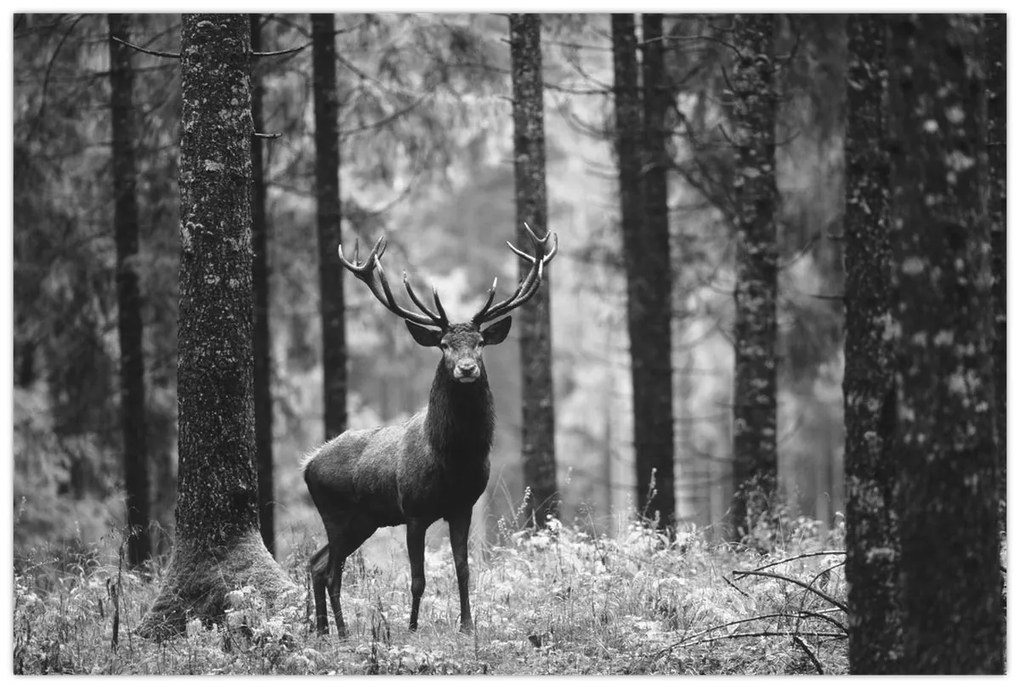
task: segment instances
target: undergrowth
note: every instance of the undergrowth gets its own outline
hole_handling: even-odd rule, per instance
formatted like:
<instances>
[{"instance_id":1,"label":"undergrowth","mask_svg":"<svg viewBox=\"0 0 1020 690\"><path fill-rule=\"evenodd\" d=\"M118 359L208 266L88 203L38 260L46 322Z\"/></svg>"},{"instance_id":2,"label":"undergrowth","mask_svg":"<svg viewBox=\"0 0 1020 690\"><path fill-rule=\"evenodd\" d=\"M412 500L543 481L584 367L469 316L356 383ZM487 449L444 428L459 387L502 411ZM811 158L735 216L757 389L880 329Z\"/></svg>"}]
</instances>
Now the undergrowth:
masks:
<instances>
[{"instance_id":1,"label":"undergrowth","mask_svg":"<svg viewBox=\"0 0 1020 690\"><path fill-rule=\"evenodd\" d=\"M351 558L341 595L351 636L343 641L313 634L307 609L288 619L268 617L251 590L231 592L229 610L222 621L209 627L194 619L183 636L158 644L132 634L157 592L165 562L151 564L150 570L130 571L100 559L95 548L46 560L20 553L14 562L14 671L19 674L631 674L846 674L845 593L840 535L822 539L814 522L802 521L767 552L708 542L697 530L667 537L635 522L614 538L596 537L553 521L542 531L501 529L498 541L473 555L471 594L476 630L470 635L458 633L459 603L449 548L426 551L427 583L419 632L407 631L410 601L406 554L396 552L384 568ZM296 582L307 585L305 565L310 542L284 564Z\"/></svg>"}]
</instances>

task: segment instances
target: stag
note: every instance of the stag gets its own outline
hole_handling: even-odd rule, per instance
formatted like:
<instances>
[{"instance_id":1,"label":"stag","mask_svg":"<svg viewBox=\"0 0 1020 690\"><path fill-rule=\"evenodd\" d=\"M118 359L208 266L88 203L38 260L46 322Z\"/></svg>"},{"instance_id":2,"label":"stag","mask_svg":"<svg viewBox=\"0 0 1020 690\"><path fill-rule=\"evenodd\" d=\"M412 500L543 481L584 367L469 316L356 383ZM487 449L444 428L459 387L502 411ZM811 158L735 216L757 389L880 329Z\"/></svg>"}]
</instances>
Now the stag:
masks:
<instances>
[{"instance_id":1,"label":"stag","mask_svg":"<svg viewBox=\"0 0 1020 690\"><path fill-rule=\"evenodd\" d=\"M533 256L506 242L512 251L531 265L512 296L493 305L497 284L495 279L480 310L466 323L450 323L434 286L432 293L434 309L427 307L403 274L404 289L419 312L405 308L395 301L381 262L387 244L381 237L363 264L358 261L357 243L353 262L348 261L338 246L341 263L392 313L403 319L414 340L422 346L439 348L442 354L433 380L427 406L400 425L346 431L309 455L304 464L305 483L325 526L328 544L313 555L310 564L318 634L328 634L327 591L339 637L347 635L339 597L346 558L380 527L406 524L406 538L411 574L410 630L417 630L420 601L425 588L424 547L427 527L442 518L448 522L460 598L460 630L472 630L469 596L468 538L472 507L487 485L494 424L493 400L482 358L483 347L504 342L512 323L509 313L532 298L541 286L544 268L558 251L555 233L539 237L525 224L534 246Z\"/></svg>"}]
</instances>

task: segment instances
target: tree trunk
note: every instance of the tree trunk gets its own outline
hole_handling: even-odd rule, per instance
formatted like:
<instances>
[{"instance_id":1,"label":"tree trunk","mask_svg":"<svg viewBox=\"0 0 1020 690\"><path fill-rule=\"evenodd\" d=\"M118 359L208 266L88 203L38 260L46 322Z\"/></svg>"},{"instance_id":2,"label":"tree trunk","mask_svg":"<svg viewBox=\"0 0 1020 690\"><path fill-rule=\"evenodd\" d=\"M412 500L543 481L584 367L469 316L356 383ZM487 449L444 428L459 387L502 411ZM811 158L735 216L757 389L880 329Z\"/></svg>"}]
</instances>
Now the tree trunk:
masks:
<instances>
[{"instance_id":1,"label":"tree trunk","mask_svg":"<svg viewBox=\"0 0 1020 690\"><path fill-rule=\"evenodd\" d=\"M320 308L322 331L325 439L332 439L347 428L347 356L344 314L343 270L337 252L341 239L341 216L339 174L340 163L338 121L338 106L339 100L336 71L335 18L333 14L312 14L311 19L316 162L315 167L319 261Z\"/></svg>"},{"instance_id":2,"label":"tree trunk","mask_svg":"<svg viewBox=\"0 0 1020 690\"><path fill-rule=\"evenodd\" d=\"M849 63L847 96L845 250L845 366L844 381L845 453L848 605L850 609L849 646L850 671L855 674L896 674L901 650L897 578L899 549L894 503L898 468L890 447L895 437L895 388L892 344L886 334L892 315L891 247L888 217L889 161L885 111L887 20L880 15L851 14L847 21Z\"/></svg>"},{"instance_id":3,"label":"tree trunk","mask_svg":"<svg viewBox=\"0 0 1020 690\"><path fill-rule=\"evenodd\" d=\"M992 355L995 389L996 438L998 451L1000 497L999 502L1000 531L1005 539L1006 525L1007 448L1006 441L1007 418L1006 414L1007 348L1006 295L1007 285L1006 268L1007 264L1006 243L1006 164L1007 160L1006 137L1006 18L1004 14L987 14L984 20L988 109L988 211L991 242L992 310L995 327Z\"/></svg>"},{"instance_id":4,"label":"tree trunk","mask_svg":"<svg viewBox=\"0 0 1020 690\"><path fill-rule=\"evenodd\" d=\"M250 29L246 15L184 15L182 23L181 57L182 109L180 176L181 204L181 248L178 365L179 428L179 468L175 547L163 588L139 627L140 635L160 637L180 631L191 616L211 621L222 617L226 592L253 584L272 611L300 593L268 553L260 537L254 427L252 334L253 326L251 219L251 154Z\"/></svg>"},{"instance_id":5,"label":"tree trunk","mask_svg":"<svg viewBox=\"0 0 1020 690\"><path fill-rule=\"evenodd\" d=\"M983 161L986 151L985 92L980 68L980 19L966 15L921 15L893 20L889 71L893 177L891 206L892 250L898 299L889 333L897 334L899 404L893 454L900 464L901 597L904 656L899 672L909 674L1003 673L1003 617L997 512L998 468L994 430L989 289L988 230L982 186Z\"/></svg>"},{"instance_id":6,"label":"tree trunk","mask_svg":"<svg viewBox=\"0 0 1020 690\"><path fill-rule=\"evenodd\" d=\"M123 463L126 501L128 562L135 567L150 557L149 514L150 508L143 345L142 303L136 266L139 246L139 215L136 196L136 175L132 96L134 77L131 66L131 48L111 39L115 36L125 41L130 41L128 20L124 15L109 14L112 144L112 170L114 194L114 223L117 257L118 328L120 351L121 422L123 438Z\"/></svg>"},{"instance_id":7,"label":"tree trunk","mask_svg":"<svg viewBox=\"0 0 1020 690\"><path fill-rule=\"evenodd\" d=\"M262 138L252 136L252 233L253 255L254 329L253 351L254 359L254 399L260 529L263 541L270 554L275 554L274 484L273 471L273 429L271 375L271 341L269 327L269 284L268 275L266 189ZM255 133L263 131L262 77L258 69L252 69L252 120ZM261 51L261 19L259 14L251 14L250 18L251 46L253 52Z\"/></svg>"},{"instance_id":8,"label":"tree trunk","mask_svg":"<svg viewBox=\"0 0 1020 690\"><path fill-rule=\"evenodd\" d=\"M642 70L643 92L642 152L644 157L642 169L645 209L640 242L636 245L643 253L629 264L639 279L641 334L636 343L632 341L631 349L640 348L639 358L648 377L643 394L635 400L635 413L642 417L643 434L634 441L642 446L655 474L655 482L647 513L657 519L658 529L673 528L676 516L674 469L674 440L672 342L672 284L667 175L670 165L667 149L669 133L667 119L672 102L664 64L663 14L642 14Z\"/></svg>"},{"instance_id":9,"label":"tree trunk","mask_svg":"<svg viewBox=\"0 0 1020 690\"><path fill-rule=\"evenodd\" d=\"M733 458L735 491L730 524L734 537L749 536L761 527L769 531L778 491L778 459L776 437L777 239L775 217L778 197L775 174L775 136L777 97L775 90L774 15L757 14L735 16L734 41L741 51L732 69L735 170L732 217L737 229L734 343L735 357Z\"/></svg>"},{"instance_id":10,"label":"tree trunk","mask_svg":"<svg viewBox=\"0 0 1020 690\"><path fill-rule=\"evenodd\" d=\"M550 313L551 291L550 271L546 268L543 275L545 286L531 300L520 308L517 316L522 368L522 451L524 484L531 490L530 509L538 528L545 524L547 515L559 517L554 434L555 427ZM514 130L514 158L517 240L520 247L530 246L531 241L523 224L527 223L537 233L547 233L547 202L545 176L545 153L541 43L541 16L536 14L511 14L509 18ZM522 259L519 263L519 275L522 280L531 266Z\"/></svg>"},{"instance_id":11,"label":"tree trunk","mask_svg":"<svg viewBox=\"0 0 1020 690\"><path fill-rule=\"evenodd\" d=\"M665 449L656 433L662 430L657 422L662 411L655 406L663 362L654 360L647 341L649 328L654 329L661 324L652 323L657 316L655 297L658 288L650 284L644 262L648 260L649 247L646 241L646 207L643 173L644 141L634 14L613 14L611 18L613 50L615 107L615 143L618 165L622 244L627 283L627 320L630 343L633 414L633 437L637 493L635 499L640 516L654 519L657 524L665 524L666 515L655 516L652 505L659 501L657 469L662 463L661 454Z\"/></svg>"}]
</instances>

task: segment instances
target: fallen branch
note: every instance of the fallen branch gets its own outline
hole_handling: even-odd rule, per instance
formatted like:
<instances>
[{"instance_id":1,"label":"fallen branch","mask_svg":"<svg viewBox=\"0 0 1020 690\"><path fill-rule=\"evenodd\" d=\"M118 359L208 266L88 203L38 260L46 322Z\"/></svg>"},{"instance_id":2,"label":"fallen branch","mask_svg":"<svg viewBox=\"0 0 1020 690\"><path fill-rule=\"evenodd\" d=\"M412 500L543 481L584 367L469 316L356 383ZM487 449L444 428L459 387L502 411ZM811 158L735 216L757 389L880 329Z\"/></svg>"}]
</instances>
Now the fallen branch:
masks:
<instances>
[{"instance_id":1,"label":"fallen branch","mask_svg":"<svg viewBox=\"0 0 1020 690\"><path fill-rule=\"evenodd\" d=\"M788 558L766 564L752 570L751 572L757 572L771 567L806 558L812 557L832 555L845 555L845 551L833 551L823 551L799 554Z\"/></svg>"},{"instance_id":2,"label":"fallen branch","mask_svg":"<svg viewBox=\"0 0 1020 690\"><path fill-rule=\"evenodd\" d=\"M794 634L792 638L797 645L802 649L809 658L815 667L818 674L820 675L824 675L824 671L819 661L814 653L810 649L799 635Z\"/></svg>"},{"instance_id":3,"label":"fallen branch","mask_svg":"<svg viewBox=\"0 0 1020 690\"><path fill-rule=\"evenodd\" d=\"M849 613L848 607L844 604L826 594L820 590L798 580L780 574L757 571L741 571L735 570L731 572L738 576L755 576L768 577L789 582L799 586L812 593L835 606L845 613Z\"/></svg>"},{"instance_id":4,"label":"fallen branch","mask_svg":"<svg viewBox=\"0 0 1020 690\"><path fill-rule=\"evenodd\" d=\"M842 633L810 632L795 633L788 631L763 631L759 632L734 633L727 635L700 640L696 640L683 644L678 644L674 647L683 648L706 642L711 642L730 639L736 639L756 637L794 637L801 635L832 639L847 639L846 635Z\"/></svg>"}]
</instances>

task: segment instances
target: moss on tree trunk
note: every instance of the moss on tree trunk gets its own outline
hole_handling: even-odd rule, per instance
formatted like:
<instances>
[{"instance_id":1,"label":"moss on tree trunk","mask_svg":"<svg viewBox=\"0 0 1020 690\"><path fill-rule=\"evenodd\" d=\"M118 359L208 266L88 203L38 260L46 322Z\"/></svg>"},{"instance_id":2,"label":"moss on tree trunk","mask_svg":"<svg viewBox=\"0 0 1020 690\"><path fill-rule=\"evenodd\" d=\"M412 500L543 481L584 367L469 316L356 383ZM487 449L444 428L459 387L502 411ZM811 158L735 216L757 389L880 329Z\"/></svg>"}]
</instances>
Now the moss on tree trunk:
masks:
<instances>
[{"instance_id":1,"label":"moss on tree trunk","mask_svg":"<svg viewBox=\"0 0 1020 690\"><path fill-rule=\"evenodd\" d=\"M273 608L298 591L265 549L259 531L257 478L255 460L252 335L253 325L251 213L250 206L252 121L251 116L249 23L246 15L184 15L182 41L181 246L178 366L179 426L179 463L176 543L164 586L139 628L139 633L158 637L180 631L190 616L211 620L222 615L226 592L252 584Z\"/></svg>"}]
</instances>

